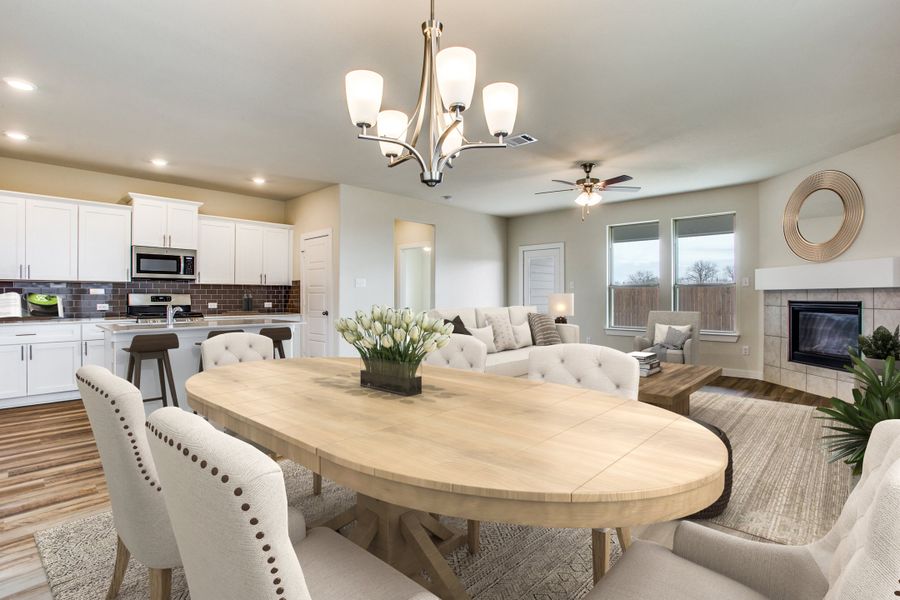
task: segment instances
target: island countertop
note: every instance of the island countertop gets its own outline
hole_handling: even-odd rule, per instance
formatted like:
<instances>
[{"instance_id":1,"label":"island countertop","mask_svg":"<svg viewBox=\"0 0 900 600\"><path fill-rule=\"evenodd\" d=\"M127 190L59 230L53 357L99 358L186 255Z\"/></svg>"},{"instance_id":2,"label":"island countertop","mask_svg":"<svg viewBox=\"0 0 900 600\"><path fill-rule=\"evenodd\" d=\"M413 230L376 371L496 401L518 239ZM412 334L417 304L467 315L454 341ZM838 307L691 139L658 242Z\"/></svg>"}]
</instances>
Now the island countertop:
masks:
<instances>
[{"instance_id":1,"label":"island countertop","mask_svg":"<svg viewBox=\"0 0 900 600\"><path fill-rule=\"evenodd\" d=\"M203 330L224 328L229 329L240 326L282 325L286 326L297 325L299 321L280 318L246 317L248 318L206 319L193 321L177 322L170 327L164 323L105 323L97 324L96 328L112 333L128 333L197 330Z\"/></svg>"}]
</instances>

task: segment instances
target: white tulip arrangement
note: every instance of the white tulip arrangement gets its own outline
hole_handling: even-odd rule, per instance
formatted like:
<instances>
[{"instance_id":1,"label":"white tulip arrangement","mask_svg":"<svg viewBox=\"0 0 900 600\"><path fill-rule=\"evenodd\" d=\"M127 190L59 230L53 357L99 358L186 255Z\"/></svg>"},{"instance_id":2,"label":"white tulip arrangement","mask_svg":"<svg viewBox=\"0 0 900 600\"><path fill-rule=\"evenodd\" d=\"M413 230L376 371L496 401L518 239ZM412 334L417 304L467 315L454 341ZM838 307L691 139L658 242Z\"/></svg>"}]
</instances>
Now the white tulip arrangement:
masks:
<instances>
[{"instance_id":1,"label":"white tulip arrangement","mask_svg":"<svg viewBox=\"0 0 900 600\"><path fill-rule=\"evenodd\" d=\"M366 365L366 369L377 370L377 363L403 363L414 373L418 366L427 354L448 345L453 328L453 324L444 324L441 319L432 319L424 312L416 314L408 309L396 310L390 307L374 305L369 313L357 310L354 318L339 318L335 327L345 340L356 348Z\"/></svg>"}]
</instances>

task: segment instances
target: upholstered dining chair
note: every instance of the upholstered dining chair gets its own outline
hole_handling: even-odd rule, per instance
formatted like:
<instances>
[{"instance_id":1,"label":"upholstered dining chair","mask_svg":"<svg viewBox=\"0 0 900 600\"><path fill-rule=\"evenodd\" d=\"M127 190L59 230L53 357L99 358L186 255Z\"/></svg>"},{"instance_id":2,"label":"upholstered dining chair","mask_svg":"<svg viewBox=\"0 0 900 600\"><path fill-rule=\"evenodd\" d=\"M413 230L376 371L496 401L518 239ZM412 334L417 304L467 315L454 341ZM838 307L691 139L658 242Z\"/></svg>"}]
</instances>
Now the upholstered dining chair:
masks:
<instances>
[{"instance_id":1,"label":"upholstered dining chair","mask_svg":"<svg viewBox=\"0 0 900 600\"><path fill-rule=\"evenodd\" d=\"M201 358L205 369L209 369L244 362L274 359L274 345L271 338L259 334L240 332L234 332L211 337L201 343Z\"/></svg>"},{"instance_id":2,"label":"upholstered dining chair","mask_svg":"<svg viewBox=\"0 0 900 600\"><path fill-rule=\"evenodd\" d=\"M158 410L151 415L146 425L151 449L166 491L165 499L182 557L192 600L241 600L261 598L303 600L332 600L358 598L374 600L436 600L435 596L382 561L334 531L324 528L314 528L300 541L289 539L287 524L287 501L282 471L276 463L251 446L217 430L200 417L179 410Z\"/></svg>"},{"instance_id":3,"label":"upholstered dining chair","mask_svg":"<svg viewBox=\"0 0 900 600\"><path fill-rule=\"evenodd\" d=\"M534 348L529 355L529 379L592 389L637 401L640 377L638 361L625 353L612 348L588 344L573 343L547 346ZM594 578L595 582L608 572L611 553L611 528L597 528L592 530L592 545ZM615 528L622 550L628 549L631 542L630 528Z\"/></svg>"},{"instance_id":4,"label":"upholstered dining chair","mask_svg":"<svg viewBox=\"0 0 900 600\"><path fill-rule=\"evenodd\" d=\"M149 570L151 600L164 600L170 597L171 569L182 565L181 559L164 502L161 485L146 438L144 405L140 391L125 379L119 378L102 366L82 366L76 373L76 380L98 448L112 506L113 518L118 537L114 571L106 598L111 600L117 596L131 555Z\"/></svg>"},{"instance_id":5,"label":"upholstered dining chair","mask_svg":"<svg viewBox=\"0 0 900 600\"><path fill-rule=\"evenodd\" d=\"M449 344L426 355L424 362L429 365L481 372L485 371L487 352L487 345L471 335L457 334L451 334Z\"/></svg>"},{"instance_id":6,"label":"upholstered dining chair","mask_svg":"<svg viewBox=\"0 0 900 600\"><path fill-rule=\"evenodd\" d=\"M789 546L745 540L687 521L677 524L672 550L652 542L637 541L587 597L591 600L631 600L650 598L678 600L867 600L896 597L900 575L900 419L882 421L874 427L867 447L862 474L832 529L820 540L804 546Z\"/></svg>"},{"instance_id":7,"label":"upholstered dining chair","mask_svg":"<svg viewBox=\"0 0 900 600\"><path fill-rule=\"evenodd\" d=\"M656 324L682 326L691 325L691 337L685 341L682 350L671 349L666 351L666 361L675 363L696 364L699 359L701 316L700 312L688 311L649 311L647 328L645 334L634 338L633 347L634 351L643 351L658 343L664 341L655 339Z\"/></svg>"}]
</instances>

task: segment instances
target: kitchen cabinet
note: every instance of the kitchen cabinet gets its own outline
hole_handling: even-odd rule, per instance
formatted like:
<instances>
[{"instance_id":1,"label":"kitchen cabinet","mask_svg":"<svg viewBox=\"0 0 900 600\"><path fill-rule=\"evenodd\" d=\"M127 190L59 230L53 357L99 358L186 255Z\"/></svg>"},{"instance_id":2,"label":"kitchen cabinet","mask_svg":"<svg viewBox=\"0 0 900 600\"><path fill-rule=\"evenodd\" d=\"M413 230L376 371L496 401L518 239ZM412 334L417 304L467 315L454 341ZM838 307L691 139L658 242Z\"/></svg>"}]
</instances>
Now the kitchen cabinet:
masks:
<instances>
[{"instance_id":1,"label":"kitchen cabinet","mask_svg":"<svg viewBox=\"0 0 900 600\"><path fill-rule=\"evenodd\" d=\"M39 343L27 345L27 395L37 395L76 390L75 373L81 364L80 342L57 342L55 343Z\"/></svg>"},{"instance_id":2,"label":"kitchen cabinet","mask_svg":"<svg viewBox=\"0 0 900 600\"><path fill-rule=\"evenodd\" d=\"M127 195L133 209L132 216L132 244L139 246L164 247L198 250L198 224L200 203L140 194L131 193Z\"/></svg>"},{"instance_id":3,"label":"kitchen cabinet","mask_svg":"<svg viewBox=\"0 0 900 600\"><path fill-rule=\"evenodd\" d=\"M105 367L106 362L105 358L104 339L97 340L86 340L82 342L82 350L81 365L95 365Z\"/></svg>"},{"instance_id":4,"label":"kitchen cabinet","mask_svg":"<svg viewBox=\"0 0 900 600\"><path fill-rule=\"evenodd\" d=\"M25 201L19 198L0 195L0 279L21 279L25 277L26 260L25 255Z\"/></svg>"},{"instance_id":5,"label":"kitchen cabinet","mask_svg":"<svg viewBox=\"0 0 900 600\"><path fill-rule=\"evenodd\" d=\"M25 201L25 279L62 281L77 280L78 224L78 203L37 198L32 198Z\"/></svg>"},{"instance_id":6,"label":"kitchen cabinet","mask_svg":"<svg viewBox=\"0 0 900 600\"><path fill-rule=\"evenodd\" d=\"M291 258L292 230L286 227L256 223L239 222L236 226L235 245L235 283L254 285L289 285L291 276Z\"/></svg>"},{"instance_id":7,"label":"kitchen cabinet","mask_svg":"<svg viewBox=\"0 0 900 600\"><path fill-rule=\"evenodd\" d=\"M109 206L89 205L85 204L79 207L78 224L79 233L78 240L78 279L84 281L124 282L129 280L131 257L131 223L132 217L130 208L116 205Z\"/></svg>"},{"instance_id":8,"label":"kitchen cabinet","mask_svg":"<svg viewBox=\"0 0 900 600\"><path fill-rule=\"evenodd\" d=\"M0 346L0 399L15 398L27 395L27 378L26 345Z\"/></svg>"},{"instance_id":9,"label":"kitchen cabinet","mask_svg":"<svg viewBox=\"0 0 900 600\"><path fill-rule=\"evenodd\" d=\"M231 220L205 217L199 217L199 238L197 274L199 284L235 284L235 241L236 229L235 222Z\"/></svg>"}]
</instances>

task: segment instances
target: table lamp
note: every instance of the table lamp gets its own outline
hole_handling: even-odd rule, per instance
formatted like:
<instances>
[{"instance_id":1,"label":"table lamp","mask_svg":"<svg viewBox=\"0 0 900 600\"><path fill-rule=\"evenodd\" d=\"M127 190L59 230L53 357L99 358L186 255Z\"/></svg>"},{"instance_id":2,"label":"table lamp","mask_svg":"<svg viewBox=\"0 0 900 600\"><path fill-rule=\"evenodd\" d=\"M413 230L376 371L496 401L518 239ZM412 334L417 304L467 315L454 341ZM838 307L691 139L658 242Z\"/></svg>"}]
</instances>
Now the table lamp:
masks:
<instances>
[{"instance_id":1,"label":"table lamp","mask_svg":"<svg viewBox=\"0 0 900 600\"><path fill-rule=\"evenodd\" d=\"M549 295L548 310L550 316L556 316L555 323L567 323L567 316L574 316L574 293L557 293Z\"/></svg>"}]
</instances>

